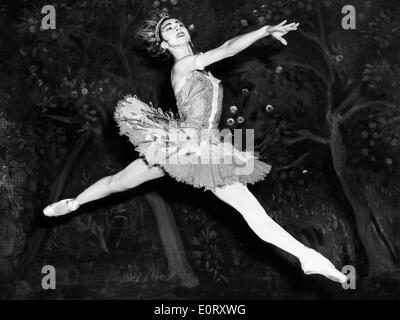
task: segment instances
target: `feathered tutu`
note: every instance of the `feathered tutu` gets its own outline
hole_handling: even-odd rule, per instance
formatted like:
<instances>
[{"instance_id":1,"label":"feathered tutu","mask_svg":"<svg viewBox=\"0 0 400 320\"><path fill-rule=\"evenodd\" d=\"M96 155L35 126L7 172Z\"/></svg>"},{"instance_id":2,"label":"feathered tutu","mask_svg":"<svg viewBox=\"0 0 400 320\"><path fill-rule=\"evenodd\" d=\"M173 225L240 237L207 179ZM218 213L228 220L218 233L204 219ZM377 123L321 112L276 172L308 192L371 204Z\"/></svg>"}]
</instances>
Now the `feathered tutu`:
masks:
<instances>
[{"instance_id":1,"label":"feathered tutu","mask_svg":"<svg viewBox=\"0 0 400 320\"><path fill-rule=\"evenodd\" d=\"M126 135L139 153L141 157L145 159L148 164L160 166L165 172L177 180L205 190L214 190L219 187L236 182L240 182L244 184L254 183L265 178L271 169L270 165L259 160L254 152L246 151L240 151L229 141L223 140L217 129L205 130L179 118L176 118L172 112L164 112L160 109L141 101L137 96L128 95L118 102L114 115L114 119L118 123L120 135Z\"/></svg>"}]
</instances>

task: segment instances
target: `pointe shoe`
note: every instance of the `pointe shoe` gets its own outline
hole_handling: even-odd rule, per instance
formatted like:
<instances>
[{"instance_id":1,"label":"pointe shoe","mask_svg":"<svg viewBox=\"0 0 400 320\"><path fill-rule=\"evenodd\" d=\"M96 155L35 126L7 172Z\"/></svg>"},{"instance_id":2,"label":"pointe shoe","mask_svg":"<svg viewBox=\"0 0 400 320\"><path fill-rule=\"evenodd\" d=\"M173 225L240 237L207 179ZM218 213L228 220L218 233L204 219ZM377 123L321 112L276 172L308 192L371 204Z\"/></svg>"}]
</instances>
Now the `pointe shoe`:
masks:
<instances>
[{"instance_id":1,"label":"pointe shoe","mask_svg":"<svg viewBox=\"0 0 400 320\"><path fill-rule=\"evenodd\" d=\"M77 210L80 206L79 202L75 199L73 198L69 198L71 199L65 199L54 203L50 205L49 205L43 209L43 212L45 216L52 217L64 215L70 212Z\"/></svg>"},{"instance_id":2,"label":"pointe shoe","mask_svg":"<svg viewBox=\"0 0 400 320\"><path fill-rule=\"evenodd\" d=\"M301 258L299 258L303 272L307 275L315 274L319 274L324 276L333 281L341 283L345 283L347 280L347 276L342 273L338 270L336 268L330 261L321 254L314 250L309 248L307 248Z\"/></svg>"}]
</instances>

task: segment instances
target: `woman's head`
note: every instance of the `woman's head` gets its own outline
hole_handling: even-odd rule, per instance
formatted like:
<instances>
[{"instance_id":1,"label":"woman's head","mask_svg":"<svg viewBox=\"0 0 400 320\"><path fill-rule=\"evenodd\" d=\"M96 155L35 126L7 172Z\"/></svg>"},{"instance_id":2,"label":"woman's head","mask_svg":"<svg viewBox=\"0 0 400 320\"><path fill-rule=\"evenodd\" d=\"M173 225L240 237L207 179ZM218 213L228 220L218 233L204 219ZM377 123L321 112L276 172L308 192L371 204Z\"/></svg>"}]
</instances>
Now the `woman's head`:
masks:
<instances>
[{"instance_id":1,"label":"woman's head","mask_svg":"<svg viewBox=\"0 0 400 320\"><path fill-rule=\"evenodd\" d=\"M191 38L187 29L181 21L169 15L164 11L155 8L151 11L150 18L144 20L143 24L139 26L135 36L144 42L146 48L152 56L158 57L165 53L169 56L171 49L179 46L191 44Z\"/></svg>"}]
</instances>

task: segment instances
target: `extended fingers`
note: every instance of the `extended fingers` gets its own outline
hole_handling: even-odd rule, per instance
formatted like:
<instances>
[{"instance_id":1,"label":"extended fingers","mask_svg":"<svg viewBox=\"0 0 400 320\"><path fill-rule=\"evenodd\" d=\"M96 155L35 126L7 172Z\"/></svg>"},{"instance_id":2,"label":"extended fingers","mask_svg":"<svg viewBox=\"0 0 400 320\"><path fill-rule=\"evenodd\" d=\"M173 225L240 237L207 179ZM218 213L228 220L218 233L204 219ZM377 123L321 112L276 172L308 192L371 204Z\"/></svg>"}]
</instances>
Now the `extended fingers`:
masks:
<instances>
[{"instance_id":1,"label":"extended fingers","mask_svg":"<svg viewBox=\"0 0 400 320\"><path fill-rule=\"evenodd\" d=\"M282 29L289 30L296 30L299 25L299 23L292 23L282 26Z\"/></svg>"},{"instance_id":2,"label":"extended fingers","mask_svg":"<svg viewBox=\"0 0 400 320\"><path fill-rule=\"evenodd\" d=\"M299 25L299 23L292 23L287 25L281 26L275 26L271 28L270 27L270 32L287 32L295 30L297 30L297 28Z\"/></svg>"},{"instance_id":3,"label":"extended fingers","mask_svg":"<svg viewBox=\"0 0 400 320\"><path fill-rule=\"evenodd\" d=\"M290 23L286 25L284 24L288 21L286 20L285 20L280 23L274 26L276 27L280 27L285 26L285 27L288 26L297 25L298 27L299 23L294 23L296 22Z\"/></svg>"},{"instance_id":4,"label":"extended fingers","mask_svg":"<svg viewBox=\"0 0 400 320\"><path fill-rule=\"evenodd\" d=\"M287 25L279 28L277 31L283 32L288 33L286 32L297 30L297 28L299 24L295 23L293 24Z\"/></svg>"}]
</instances>

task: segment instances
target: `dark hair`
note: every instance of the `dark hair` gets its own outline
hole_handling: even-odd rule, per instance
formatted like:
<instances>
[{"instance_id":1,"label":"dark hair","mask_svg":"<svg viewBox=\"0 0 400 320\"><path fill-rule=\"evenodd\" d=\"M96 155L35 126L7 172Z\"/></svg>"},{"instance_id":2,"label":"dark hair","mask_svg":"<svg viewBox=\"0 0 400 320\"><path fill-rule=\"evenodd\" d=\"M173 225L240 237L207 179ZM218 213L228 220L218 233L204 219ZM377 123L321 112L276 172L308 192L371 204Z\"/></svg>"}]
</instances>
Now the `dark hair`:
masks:
<instances>
[{"instance_id":1,"label":"dark hair","mask_svg":"<svg viewBox=\"0 0 400 320\"><path fill-rule=\"evenodd\" d=\"M171 58L171 54L167 50L163 50L161 47L162 38L161 32L159 27L158 33L158 39L157 38L156 31L156 27L159 21L164 18L164 20L170 19L175 17L170 16L165 10L161 10L155 7L153 7L149 13L149 17L143 20L138 26L134 37L141 41L146 49L152 57L157 57L166 56L167 58ZM200 51L195 47L190 40L189 46L190 45L194 54L200 53Z\"/></svg>"},{"instance_id":2,"label":"dark hair","mask_svg":"<svg viewBox=\"0 0 400 320\"><path fill-rule=\"evenodd\" d=\"M151 56L155 57L159 57L164 54L170 57L170 53L166 50L162 50L161 45L162 38L161 31L158 35L158 37L161 41L158 40L156 35L156 29L158 22L162 19L164 20L174 18L168 15L166 11L153 7L149 13L149 17L143 20L138 26L135 35L136 38L143 42L144 46Z\"/></svg>"}]
</instances>

